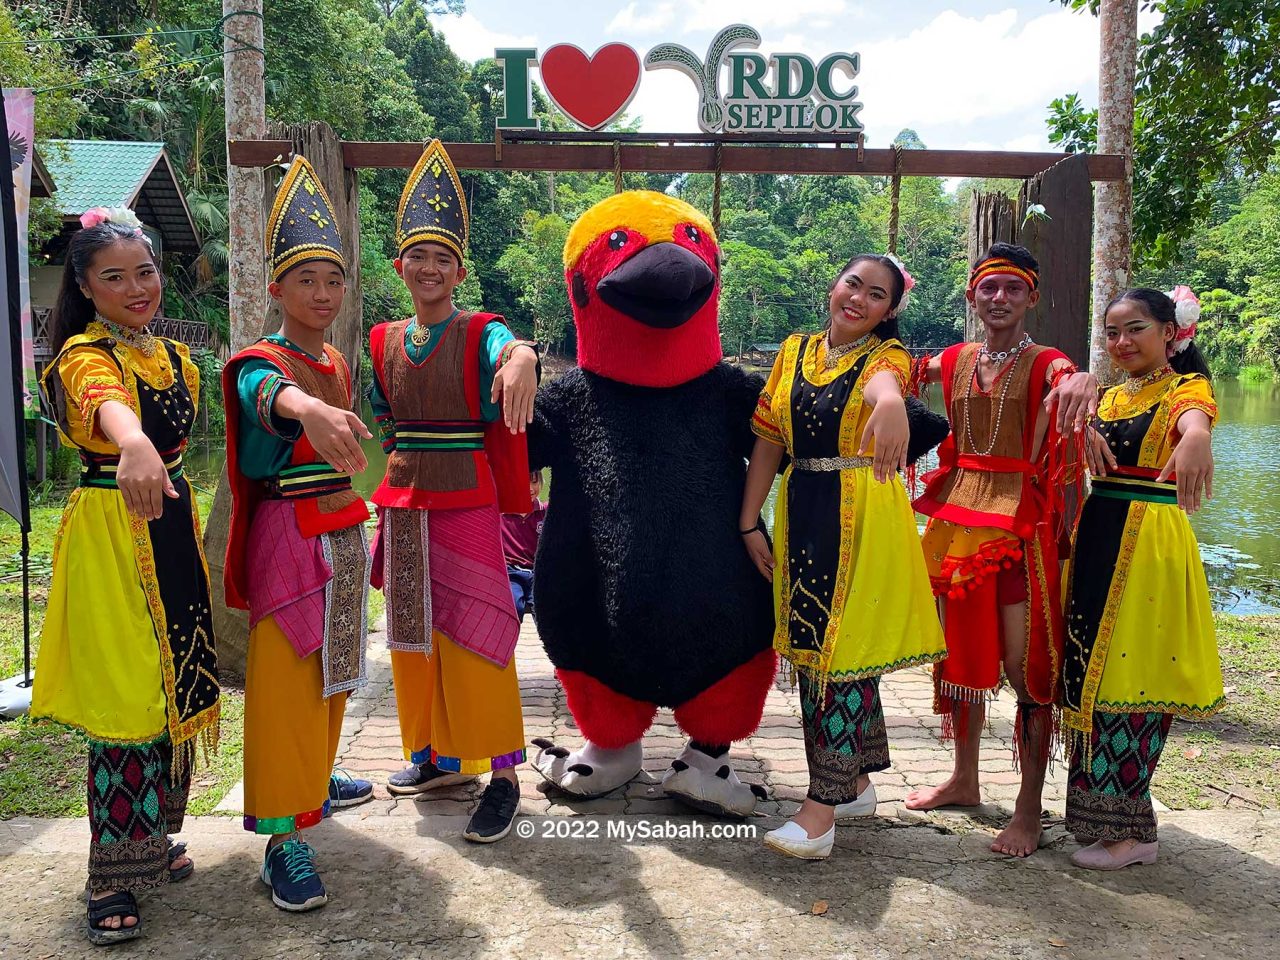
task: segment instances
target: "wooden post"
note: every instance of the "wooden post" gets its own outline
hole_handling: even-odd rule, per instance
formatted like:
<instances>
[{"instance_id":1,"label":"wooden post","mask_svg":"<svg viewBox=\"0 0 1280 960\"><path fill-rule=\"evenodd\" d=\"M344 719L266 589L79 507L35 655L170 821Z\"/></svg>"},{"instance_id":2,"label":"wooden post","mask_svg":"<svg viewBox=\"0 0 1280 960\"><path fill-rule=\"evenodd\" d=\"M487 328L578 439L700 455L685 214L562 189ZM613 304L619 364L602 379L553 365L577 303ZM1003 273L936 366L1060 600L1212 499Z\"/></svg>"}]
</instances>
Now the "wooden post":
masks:
<instances>
[{"instance_id":1,"label":"wooden post","mask_svg":"<svg viewBox=\"0 0 1280 960\"><path fill-rule=\"evenodd\" d=\"M1093 318L1089 368L1105 383L1115 379L1113 368L1106 353L1103 321L1106 305L1130 283L1132 247L1134 89L1136 70L1138 0L1100 0L1100 53L1097 151L1124 156L1125 176L1117 181L1099 183L1095 193L1094 217Z\"/></svg>"},{"instance_id":2,"label":"wooden post","mask_svg":"<svg viewBox=\"0 0 1280 960\"><path fill-rule=\"evenodd\" d=\"M993 244L999 242L1013 242L1015 228L1013 202L1006 194L998 192L984 193L977 192L971 197L970 218L967 249L968 258L966 270ZM981 338L981 327L971 307L966 306L965 340L974 341Z\"/></svg>"},{"instance_id":3,"label":"wooden post","mask_svg":"<svg viewBox=\"0 0 1280 960\"><path fill-rule=\"evenodd\" d=\"M1089 332L1090 268L1092 252L1092 221L1090 216L1092 193L1085 157L1077 155L1062 161L1043 173L1024 181L1017 206L1020 222L1015 224L1014 241L1028 248L1041 266L1040 301L1028 318L1026 328L1036 342L1053 346L1066 353L1077 366L1085 368L1089 357ZM1044 206L1049 219L1025 218L1025 212L1032 203Z\"/></svg>"},{"instance_id":4,"label":"wooden post","mask_svg":"<svg viewBox=\"0 0 1280 960\"><path fill-rule=\"evenodd\" d=\"M266 310L265 221L262 212L265 172L260 168L234 166L228 162L229 263L228 267L230 350L235 353L258 337ZM266 137L262 0L223 0L224 28L224 99L228 152L236 140L261 139ZM222 676L243 679L248 643L248 615L225 607L223 588L224 555L230 522L230 494L224 467L206 526L205 549L211 580L215 640ZM219 384L205 384L201 403L221 403Z\"/></svg>"}]
</instances>

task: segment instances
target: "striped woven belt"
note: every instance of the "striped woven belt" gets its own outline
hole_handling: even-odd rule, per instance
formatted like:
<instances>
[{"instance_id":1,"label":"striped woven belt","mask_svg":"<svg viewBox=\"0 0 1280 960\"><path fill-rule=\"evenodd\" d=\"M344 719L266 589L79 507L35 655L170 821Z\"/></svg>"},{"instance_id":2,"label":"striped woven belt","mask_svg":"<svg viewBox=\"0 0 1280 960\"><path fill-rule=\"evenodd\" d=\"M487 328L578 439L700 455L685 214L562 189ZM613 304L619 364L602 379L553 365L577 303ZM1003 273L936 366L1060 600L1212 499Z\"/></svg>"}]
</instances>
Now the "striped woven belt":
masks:
<instances>
[{"instance_id":1,"label":"striped woven belt","mask_svg":"<svg viewBox=\"0 0 1280 960\"><path fill-rule=\"evenodd\" d=\"M793 460L794 469L810 472L822 472L839 471L873 466L873 458L867 457L834 457L830 458L797 458Z\"/></svg>"},{"instance_id":2,"label":"striped woven belt","mask_svg":"<svg viewBox=\"0 0 1280 960\"><path fill-rule=\"evenodd\" d=\"M484 448L484 423L479 421L415 421L397 420L395 424L395 448L397 452L448 451L478 451Z\"/></svg>"},{"instance_id":3,"label":"striped woven belt","mask_svg":"<svg viewBox=\"0 0 1280 960\"><path fill-rule=\"evenodd\" d=\"M297 465L284 468L274 477L267 479L265 498L270 499L299 499L314 498L352 490L352 477L334 470L328 463L318 463Z\"/></svg>"},{"instance_id":4,"label":"striped woven belt","mask_svg":"<svg viewBox=\"0 0 1280 960\"><path fill-rule=\"evenodd\" d=\"M118 489L117 473L121 457L117 455L102 455L80 450L81 468L79 487ZM183 476L183 467L182 448L159 452L170 479L175 480Z\"/></svg>"},{"instance_id":5,"label":"striped woven belt","mask_svg":"<svg viewBox=\"0 0 1280 960\"><path fill-rule=\"evenodd\" d=\"M1094 477L1091 481L1091 495L1121 500L1173 504L1177 503L1177 488L1175 482L1156 482L1154 478L1159 474L1158 470L1143 468L1122 468L1106 476Z\"/></svg>"}]
</instances>

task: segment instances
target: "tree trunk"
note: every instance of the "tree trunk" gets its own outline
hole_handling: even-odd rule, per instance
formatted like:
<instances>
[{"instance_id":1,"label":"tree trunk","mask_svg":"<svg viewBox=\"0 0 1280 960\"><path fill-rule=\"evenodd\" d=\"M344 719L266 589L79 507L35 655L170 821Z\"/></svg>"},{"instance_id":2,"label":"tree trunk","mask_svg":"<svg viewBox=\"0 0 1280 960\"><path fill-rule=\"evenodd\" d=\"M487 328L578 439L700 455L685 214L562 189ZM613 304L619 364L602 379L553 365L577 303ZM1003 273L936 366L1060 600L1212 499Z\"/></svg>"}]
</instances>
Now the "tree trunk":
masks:
<instances>
[{"instance_id":1,"label":"tree trunk","mask_svg":"<svg viewBox=\"0 0 1280 960\"><path fill-rule=\"evenodd\" d=\"M265 224L263 213L264 178L262 169L232 166L228 161L229 282L229 327L232 353L243 348L259 336L266 312ZM224 100L227 144L238 139L262 139L266 138L263 38L262 0L222 0L223 13L230 16L224 23ZM205 548L211 579L215 637L220 669L224 676L243 678L249 628L246 614L225 607L222 585L225 547L230 518L230 494L224 469L206 525ZM202 399L204 403L219 402L219 384L206 384Z\"/></svg>"},{"instance_id":2,"label":"tree trunk","mask_svg":"<svg viewBox=\"0 0 1280 960\"><path fill-rule=\"evenodd\" d=\"M1136 68L1138 0L1102 0L1100 8L1100 59L1097 151L1104 154L1119 154L1125 156L1125 178L1119 181L1100 182L1096 185L1094 215L1093 321L1089 368L1104 382L1114 382L1115 373L1106 351L1104 320L1106 305L1131 282L1133 192L1134 92Z\"/></svg>"}]
</instances>

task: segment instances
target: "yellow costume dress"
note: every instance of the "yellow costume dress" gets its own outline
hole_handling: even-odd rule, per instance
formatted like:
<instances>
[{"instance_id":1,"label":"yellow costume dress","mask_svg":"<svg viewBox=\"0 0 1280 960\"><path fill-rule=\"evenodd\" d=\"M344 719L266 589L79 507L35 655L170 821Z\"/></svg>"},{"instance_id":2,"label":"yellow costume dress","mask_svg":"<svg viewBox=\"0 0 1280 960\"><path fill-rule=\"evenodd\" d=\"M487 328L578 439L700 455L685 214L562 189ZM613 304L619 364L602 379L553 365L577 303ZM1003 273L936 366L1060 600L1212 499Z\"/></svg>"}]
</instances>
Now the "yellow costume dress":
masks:
<instances>
[{"instance_id":1,"label":"yellow costume dress","mask_svg":"<svg viewBox=\"0 0 1280 960\"><path fill-rule=\"evenodd\" d=\"M146 334L140 336L96 321L68 340L41 380L64 444L78 449L82 463L79 487L71 493L55 540L52 578L33 693L32 716L53 719L84 731L90 739L88 791L91 826L90 887L94 890L140 890L167 882L168 834L181 828L197 738L215 745L219 718L219 688L212 629L208 578L192 491L182 472L182 454L195 417L200 378L185 345ZM165 498L163 516L151 522L128 513L115 479L121 454L97 424L98 411L107 400L129 405L164 461L178 498Z\"/></svg>"},{"instance_id":2,"label":"yellow costume dress","mask_svg":"<svg viewBox=\"0 0 1280 960\"><path fill-rule=\"evenodd\" d=\"M1209 593L1197 543L1185 512L1176 503L1176 484L1154 480L1176 447L1178 419L1189 409L1199 409L1215 421L1217 410L1210 383L1199 374L1177 375L1167 368L1164 376L1132 393L1126 384L1105 393L1094 426L1107 441L1120 466L1103 477L1095 477L1076 532L1067 581L1065 610L1067 633L1063 679L1063 724L1069 735L1071 761L1067 805L1068 828L1089 839L1155 841L1157 828L1148 788L1174 716L1202 719L1218 711L1224 699Z\"/></svg>"},{"instance_id":3,"label":"yellow costume dress","mask_svg":"<svg viewBox=\"0 0 1280 960\"><path fill-rule=\"evenodd\" d=\"M905 391L911 358L900 342L871 336L852 349L828 351L825 334L791 336L783 345L753 417L753 431L762 438L785 448L791 459L778 492L774 534L775 568L776 650L794 666L799 676L811 781L810 796L823 803L838 804L854 799L858 775L889 767L888 743L878 686L879 675L911 665L939 661L946 652L909 500L898 475L881 484L873 476L870 457L857 455L873 407L863 402L863 391L874 376L888 370Z\"/></svg>"}]
</instances>

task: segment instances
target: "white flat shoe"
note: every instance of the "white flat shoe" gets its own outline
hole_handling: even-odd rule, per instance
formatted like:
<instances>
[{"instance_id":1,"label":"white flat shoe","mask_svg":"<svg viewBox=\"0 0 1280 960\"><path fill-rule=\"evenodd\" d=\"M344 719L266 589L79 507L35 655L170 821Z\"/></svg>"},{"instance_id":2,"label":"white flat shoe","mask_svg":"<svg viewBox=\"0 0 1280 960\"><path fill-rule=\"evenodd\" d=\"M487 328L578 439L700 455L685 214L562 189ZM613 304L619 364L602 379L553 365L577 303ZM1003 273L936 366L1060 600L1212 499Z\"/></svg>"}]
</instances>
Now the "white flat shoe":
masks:
<instances>
[{"instance_id":1,"label":"white flat shoe","mask_svg":"<svg viewBox=\"0 0 1280 960\"><path fill-rule=\"evenodd\" d=\"M875 816L878 802L873 782L855 800L835 806L836 821Z\"/></svg>"},{"instance_id":2,"label":"white flat shoe","mask_svg":"<svg viewBox=\"0 0 1280 960\"><path fill-rule=\"evenodd\" d=\"M1158 855L1158 842L1142 843L1134 843L1124 850L1117 848L1109 849L1099 840L1074 853L1070 858L1072 863L1079 867L1092 870L1109 871L1119 870L1131 865L1149 865L1155 863Z\"/></svg>"},{"instance_id":3,"label":"white flat shoe","mask_svg":"<svg viewBox=\"0 0 1280 960\"><path fill-rule=\"evenodd\" d=\"M809 838L806 831L794 821L787 821L783 826L767 833L764 838L764 843L774 850L797 858L815 860L825 859L829 856L834 844L835 832L834 824L827 832L815 838Z\"/></svg>"}]
</instances>

